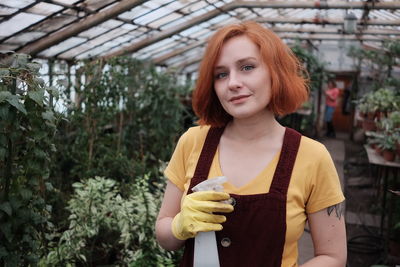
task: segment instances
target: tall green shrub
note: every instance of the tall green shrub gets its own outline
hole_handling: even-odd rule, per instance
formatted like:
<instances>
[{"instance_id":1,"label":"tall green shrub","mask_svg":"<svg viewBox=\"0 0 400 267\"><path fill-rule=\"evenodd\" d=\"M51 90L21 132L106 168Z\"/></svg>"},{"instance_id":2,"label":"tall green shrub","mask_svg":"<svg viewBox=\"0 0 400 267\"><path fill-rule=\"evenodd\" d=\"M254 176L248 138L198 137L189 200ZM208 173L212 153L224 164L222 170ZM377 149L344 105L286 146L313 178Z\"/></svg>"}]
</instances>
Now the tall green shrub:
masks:
<instances>
[{"instance_id":1,"label":"tall green shrub","mask_svg":"<svg viewBox=\"0 0 400 267\"><path fill-rule=\"evenodd\" d=\"M88 63L81 67L78 73L75 88L78 101L67 112L68 123L60 128L59 151L59 159L61 164L55 166L60 186L67 180L71 183L82 178L93 177L97 175L114 178L119 181L132 182L136 176L140 176L150 171L155 178L159 176L159 163L168 160L175 144L176 138L183 132L183 119L187 112L180 99L188 93L188 86L178 85L175 76L156 70L155 66L126 57L112 59L107 62L100 61Z\"/></svg>"},{"instance_id":2,"label":"tall green shrub","mask_svg":"<svg viewBox=\"0 0 400 267\"><path fill-rule=\"evenodd\" d=\"M56 129L56 118L53 108L49 103L49 95L57 96L57 91L53 88L46 87L39 75L40 63L30 62L28 56L19 54L14 54L11 59L0 65L0 266L25 266L36 263L41 254L46 242L45 235L51 208L46 202L46 194L52 187L49 178L49 164L55 149L53 139Z\"/></svg>"}]
</instances>

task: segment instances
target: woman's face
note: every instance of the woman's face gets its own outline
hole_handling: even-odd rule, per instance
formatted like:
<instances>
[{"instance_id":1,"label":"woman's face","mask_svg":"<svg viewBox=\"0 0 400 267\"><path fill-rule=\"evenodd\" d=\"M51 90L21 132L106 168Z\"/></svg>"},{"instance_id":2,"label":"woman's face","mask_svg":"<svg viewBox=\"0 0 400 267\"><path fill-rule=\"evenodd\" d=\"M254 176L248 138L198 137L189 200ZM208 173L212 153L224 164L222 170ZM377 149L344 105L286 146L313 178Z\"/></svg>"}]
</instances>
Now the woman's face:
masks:
<instances>
[{"instance_id":1,"label":"woman's face","mask_svg":"<svg viewBox=\"0 0 400 267\"><path fill-rule=\"evenodd\" d=\"M271 98L271 81L269 72L261 56L258 46L253 43L247 36L241 35L230 39L224 43L214 69L214 87L219 100L225 111L231 115L235 119L246 119L261 116L272 111L266 110Z\"/></svg>"}]
</instances>

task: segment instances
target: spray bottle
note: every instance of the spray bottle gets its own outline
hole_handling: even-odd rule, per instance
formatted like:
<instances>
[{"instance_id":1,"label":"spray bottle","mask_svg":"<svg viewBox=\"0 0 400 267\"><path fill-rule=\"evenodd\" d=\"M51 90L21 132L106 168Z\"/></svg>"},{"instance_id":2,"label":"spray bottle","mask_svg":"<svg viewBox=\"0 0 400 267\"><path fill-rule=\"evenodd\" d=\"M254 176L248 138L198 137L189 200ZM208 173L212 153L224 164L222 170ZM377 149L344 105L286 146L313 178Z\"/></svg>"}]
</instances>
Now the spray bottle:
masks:
<instances>
[{"instance_id":1,"label":"spray bottle","mask_svg":"<svg viewBox=\"0 0 400 267\"><path fill-rule=\"evenodd\" d=\"M196 235L194 245L194 260L193 267L220 267L219 260L218 251L215 233L213 230L209 232L200 232ZM215 191L222 192L223 188L222 184L226 182L227 178L223 176L209 179L202 182L192 188L192 192L205 191Z\"/></svg>"}]
</instances>

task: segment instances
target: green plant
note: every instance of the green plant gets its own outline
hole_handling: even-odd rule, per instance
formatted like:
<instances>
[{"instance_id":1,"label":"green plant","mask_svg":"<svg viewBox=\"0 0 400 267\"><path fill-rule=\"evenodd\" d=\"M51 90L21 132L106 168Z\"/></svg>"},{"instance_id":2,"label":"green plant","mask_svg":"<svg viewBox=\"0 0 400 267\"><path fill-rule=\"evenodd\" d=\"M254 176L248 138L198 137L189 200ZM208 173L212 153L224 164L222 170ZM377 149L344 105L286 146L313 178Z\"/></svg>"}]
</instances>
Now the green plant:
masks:
<instances>
[{"instance_id":1,"label":"green plant","mask_svg":"<svg viewBox=\"0 0 400 267\"><path fill-rule=\"evenodd\" d=\"M397 40L390 40L384 42L383 49L377 50L366 49L357 47L350 47L348 52L348 56L354 58L355 68L360 72L362 68L364 73L368 73L368 75L372 78L372 82L373 90L377 90L381 87L393 86L396 93L400 92L400 80L392 74L393 70L393 66L397 65L396 60L399 56L400 46L400 42Z\"/></svg>"},{"instance_id":2,"label":"green plant","mask_svg":"<svg viewBox=\"0 0 400 267\"><path fill-rule=\"evenodd\" d=\"M388 115L388 119L390 119L392 123L395 128L399 128L400 126L400 111L397 110L392 112Z\"/></svg>"},{"instance_id":3,"label":"green plant","mask_svg":"<svg viewBox=\"0 0 400 267\"><path fill-rule=\"evenodd\" d=\"M0 68L0 241L0 266L22 266L35 265L41 255L45 249L47 240L45 234L51 224L49 220L52 207L46 202L46 197L52 187L49 177L50 171L49 166L55 147L53 142L58 116L49 102L49 96L58 97L57 89L47 87L39 75L40 63L30 62L29 56L20 54L13 54Z\"/></svg>"},{"instance_id":4,"label":"green plant","mask_svg":"<svg viewBox=\"0 0 400 267\"><path fill-rule=\"evenodd\" d=\"M64 111L66 119L59 124L57 138L57 153L52 163L52 179L57 195L52 198L54 208L52 213L57 231L53 235L65 235L64 230L69 227L70 222L64 208L71 197L73 189L72 184L97 176L112 177L117 183L123 185L136 183L136 178L147 175L149 184L160 184L161 167L169 158L178 137L184 130L183 119L189 116L182 100L189 94L189 88L187 84L179 85L173 75L157 70L154 66L126 57L103 61L83 63L77 73L75 88L77 102L68 104L68 109ZM139 265L144 260L161 262L160 258L164 258L165 253L151 247L146 250L151 242L136 238L131 241L130 246L144 248L134 250L134 261L129 261L130 265L145 266L153 263ZM62 262L79 262L84 265L84 260L73 253L73 249L66 247L66 242L56 240L58 245L53 245L53 253L44 262L48 264L57 262L57 258L61 257ZM80 250L90 263L90 255L98 253L86 247ZM147 219L147 237L153 236L153 222ZM122 245L106 248L111 258ZM119 189L122 196L132 192L129 186L123 186ZM154 193L157 199L162 199L158 194L159 190L151 187L149 192ZM107 236L116 240L115 233ZM110 240L104 240L103 244L111 244ZM118 254L126 262L126 255ZM176 254L170 253L166 260ZM115 262L123 261L119 257Z\"/></svg>"},{"instance_id":5,"label":"green plant","mask_svg":"<svg viewBox=\"0 0 400 267\"><path fill-rule=\"evenodd\" d=\"M104 264L110 264L126 266L174 266L174 258L172 253L163 250L157 245L154 234L154 228L157 212L162 196L162 190L158 187L153 187L151 193L149 183L149 176L140 177L132 184L124 197L120 188L128 185L121 185L114 180L98 177L83 180L82 182L74 183L74 193L68 203L67 209L70 214L68 219L69 225L68 229L62 233L58 241L53 243L51 251L41 262L41 266L48 266L87 265L92 266Z\"/></svg>"},{"instance_id":6,"label":"green plant","mask_svg":"<svg viewBox=\"0 0 400 267\"><path fill-rule=\"evenodd\" d=\"M385 114L387 114L398 109L400 105L399 98L394 91L387 88L381 88L377 90L369 92L359 99L355 101L358 106L359 110L364 113L374 113L378 111L382 112Z\"/></svg>"},{"instance_id":7,"label":"green plant","mask_svg":"<svg viewBox=\"0 0 400 267\"><path fill-rule=\"evenodd\" d=\"M173 149L178 136L184 131L183 119L187 116L188 112L181 100L190 93L187 85L180 85L172 75L158 70L152 65L126 57L105 61L89 62L82 66L78 72L75 89L78 101L66 112L68 121L59 128L58 157L59 161L54 167L54 176L59 177L55 187L69 191L71 186L64 184L66 180L73 182L83 178L98 176L112 177L118 181L129 182L150 171L153 177L159 177L159 161L167 161Z\"/></svg>"},{"instance_id":8,"label":"green plant","mask_svg":"<svg viewBox=\"0 0 400 267\"><path fill-rule=\"evenodd\" d=\"M396 145L397 141L394 136L390 135L389 136L385 136L384 138L379 139L378 146L382 148L383 150L387 150L394 151L396 150Z\"/></svg>"}]
</instances>

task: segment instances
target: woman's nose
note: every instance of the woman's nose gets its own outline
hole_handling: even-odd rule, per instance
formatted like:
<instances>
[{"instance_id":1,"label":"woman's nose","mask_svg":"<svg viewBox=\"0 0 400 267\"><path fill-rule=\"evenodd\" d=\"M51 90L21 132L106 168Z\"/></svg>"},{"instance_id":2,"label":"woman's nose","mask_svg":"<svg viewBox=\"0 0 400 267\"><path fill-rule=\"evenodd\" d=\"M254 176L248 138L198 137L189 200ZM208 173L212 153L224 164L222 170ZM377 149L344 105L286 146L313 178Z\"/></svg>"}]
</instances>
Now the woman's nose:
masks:
<instances>
[{"instance_id":1,"label":"woman's nose","mask_svg":"<svg viewBox=\"0 0 400 267\"><path fill-rule=\"evenodd\" d=\"M234 90L240 88L242 85L242 83L238 74L233 72L232 71L229 75L229 79L228 84L229 89Z\"/></svg>"}]
</instances>

